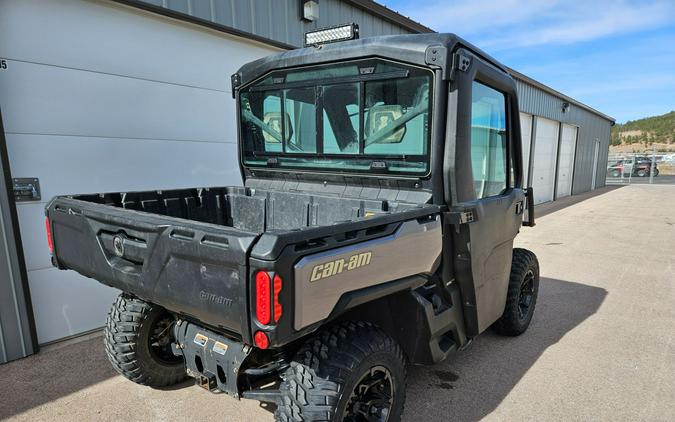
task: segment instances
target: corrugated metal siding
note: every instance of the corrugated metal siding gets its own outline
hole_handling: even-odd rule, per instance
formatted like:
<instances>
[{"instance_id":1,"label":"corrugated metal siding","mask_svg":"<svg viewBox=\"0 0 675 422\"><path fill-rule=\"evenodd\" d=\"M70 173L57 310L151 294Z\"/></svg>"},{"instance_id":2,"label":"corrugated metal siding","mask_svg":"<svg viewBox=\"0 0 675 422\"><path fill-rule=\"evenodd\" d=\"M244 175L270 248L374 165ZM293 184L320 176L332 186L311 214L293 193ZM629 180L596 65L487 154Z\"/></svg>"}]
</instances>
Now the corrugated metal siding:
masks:
<instances>
[{"instance_id":1,"label":"corrugated metal siding","mask_svg":"<svg viewBox=\"0 0 675 422\"><path fill-rule=\"evenodd\" d=\"M311 23L300 18L302 0L138 0L141 2L175 11L261 37L294 46L302 46L305 31L345 23L353 22L359 24L362 37L381 35L404 34L411 32L398 25L391 23L352 5L339 0L320 0L319 19Z\"/></svg>"},{"instance_id":2,"label":"corrugated metal siding","mask_svg":"<svg viewBox=\"0 0 675 422\"><path fill-rule=\"evenodd\" d=\"M598 158L596 180L596 187L605 186L605 181L607 160L610 137L611 122L572 103L567 112L563 114L562 109L563 100L516 78L520 111L577 126L579 130L575 160L573 182L573 194L589 191L592 187L593 171L594 166L595 140L600 141L600 148Z\"/></svg>"}]
</instances>

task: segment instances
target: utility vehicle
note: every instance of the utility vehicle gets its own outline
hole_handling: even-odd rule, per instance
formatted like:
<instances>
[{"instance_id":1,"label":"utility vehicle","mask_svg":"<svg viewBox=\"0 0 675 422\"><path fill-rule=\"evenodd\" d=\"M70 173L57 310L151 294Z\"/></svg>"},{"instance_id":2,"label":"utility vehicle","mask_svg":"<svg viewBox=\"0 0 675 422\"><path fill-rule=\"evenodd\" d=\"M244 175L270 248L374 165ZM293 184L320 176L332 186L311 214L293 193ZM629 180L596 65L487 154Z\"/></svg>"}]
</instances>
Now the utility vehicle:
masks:
<instances>
[{"instance_id":1,"label":"utility vehicle","mask_svg":"<svg viewBox=\"0 0 675 422\"><path fill-rule=\"evenodd\" d=\"M535 254L512 246L521 225L533 225L532 190L522 187L521 143L516 85L502 65L470 44L451 34L400 35L327 43L335 34L355 38L356 27L350 26L312 35L308 47L280 53L244 65L231 79L236 104L242 186L56 196L46 207L47 229L55 267L76 271L122 291L110 310L105 331L105 348L114 368L135 383L163 387L192 376L207 390L276 404L275 417L281 421L318 420L399 420L404 406L407 364L436 364L490 327L507 336L523 334L533 317L539 284L539 268Z\"/></svg>"}]
</instances>

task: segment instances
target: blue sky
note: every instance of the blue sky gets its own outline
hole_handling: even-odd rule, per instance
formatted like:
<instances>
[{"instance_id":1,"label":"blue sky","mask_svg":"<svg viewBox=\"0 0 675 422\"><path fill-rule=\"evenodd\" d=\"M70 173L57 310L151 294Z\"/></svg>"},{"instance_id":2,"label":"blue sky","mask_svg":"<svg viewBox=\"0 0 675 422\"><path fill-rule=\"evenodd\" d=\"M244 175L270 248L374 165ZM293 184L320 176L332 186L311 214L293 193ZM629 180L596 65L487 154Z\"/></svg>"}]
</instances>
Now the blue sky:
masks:
<instances>
[{"instance_id":1,"label":"blue sky","mask_svg":"<svg viewBox=\"0 0 675 422\"><path fill-rule=\"evenodd\" d=\"M675 0L392 0L377 0L381 3L439 32L453 32L483 49L505 64L539 81L613 117L619 122L660 114L675 110Z\"/></svg>"}]
</instances>

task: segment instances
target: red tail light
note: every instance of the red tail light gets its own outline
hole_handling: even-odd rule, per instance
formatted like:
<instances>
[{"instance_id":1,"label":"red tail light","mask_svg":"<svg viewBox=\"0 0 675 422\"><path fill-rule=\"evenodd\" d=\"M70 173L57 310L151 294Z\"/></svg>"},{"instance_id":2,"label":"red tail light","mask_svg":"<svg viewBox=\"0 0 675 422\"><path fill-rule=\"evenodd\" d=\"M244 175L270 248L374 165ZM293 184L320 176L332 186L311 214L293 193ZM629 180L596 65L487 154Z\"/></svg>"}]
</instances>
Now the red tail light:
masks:
<instances>
[{"instance_id":1,"label":"red tail light","mask_svg":"<svg viewBox=\"0 0 675 422\"><path fill-rule=\"evenodd\" d=\"M278 322L281 317L282 313L282 307L279 301L279 295L282 289L282 280L279 275L275 275L273 280L274 294L274 322Z\"/></svg>"},{"instance_id":2,"label":"red tail light","mask_svg":"<svg viewBox=\"0 0 675 422\"><path fill-rule=\"evenodd\" d=\"M50 222L48 218L45 219L46 230L47 240L50 251L53 255L54 249L52 235L51 226Z\"/></svg>"},{"instance_id":3,"label":"red tail light","mask_svg":"<svg viewBox=\"0 0 675 422\"><path fill-rule=\"evenodd\" d=\"M254 335L254 340L257 347L261 349L267 349L269 346L269 339L265 333L261 331L257 331Z\"/></svg>"},{"instance_id":4,"label":"red tail light","mask_svg":"<svg viewBox=\"0 0 675 422\"><path fill-rule=\"evenodd\" d=\"M255 278L256 311L255 311L257 320L262 324L267 325L271 319L271 282L270 277L266 271L257 271Z\"/></svg>"}]
</instances>

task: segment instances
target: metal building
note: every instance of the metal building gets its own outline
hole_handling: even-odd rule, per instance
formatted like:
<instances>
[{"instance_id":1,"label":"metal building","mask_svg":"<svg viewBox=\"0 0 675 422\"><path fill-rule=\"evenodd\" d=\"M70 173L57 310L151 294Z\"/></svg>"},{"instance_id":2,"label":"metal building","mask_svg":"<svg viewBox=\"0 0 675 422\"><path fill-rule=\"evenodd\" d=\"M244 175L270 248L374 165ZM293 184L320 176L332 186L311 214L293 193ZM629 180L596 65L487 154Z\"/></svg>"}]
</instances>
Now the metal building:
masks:
<instances>
[{"instance_id":1,"label":"metal building","mask_svg":"<svg viewBox=\"0 0 675 422\"><path fill-rule=\"evenodd\" d=\"M0 148L9 159L1 161L7 187L0 185L0 362L31 354L40 345L102 327L108 308L118 292L75 274L52 268L44 230L44 204L55 195L90 192L146 190L241 183L237 165L235 116L229 77L241 64L283 49L302 46L304 31L349 22L359 23L362 37L391 34L431 32L428 28L370 0L90 0L3 0L0 4L0 70L0 106L5 133ZM514 71L518 82L530 183L535 187L539 203L604 185L611 118Z\"/></svg>"}]
</instances>

